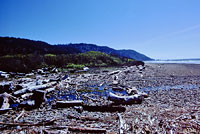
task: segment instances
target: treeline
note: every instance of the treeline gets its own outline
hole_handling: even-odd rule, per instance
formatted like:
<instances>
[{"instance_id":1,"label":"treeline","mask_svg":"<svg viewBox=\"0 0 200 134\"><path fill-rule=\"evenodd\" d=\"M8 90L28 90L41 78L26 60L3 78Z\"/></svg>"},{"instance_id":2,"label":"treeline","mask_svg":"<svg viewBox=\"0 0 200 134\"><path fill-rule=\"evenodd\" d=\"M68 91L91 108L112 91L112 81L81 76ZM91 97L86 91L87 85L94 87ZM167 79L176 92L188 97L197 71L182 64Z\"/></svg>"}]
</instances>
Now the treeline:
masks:
<instances>
[{"instance_id":1,"label":"treeline","mask_svg":"<svg viewBox=\"0 0 200 134\"><path fill-rule=\"evenodd\" d=\"M77 54L43 54L45 55L37 54L29 54L21 55L23 54L9 55L5 55L0 57L0 70L6 71L9 72L29 72L36 69L46 67L50 67L67 68L71 64L86 66L91 67L98 67L117 66L129 64L134 61L134 60L126 58L115 57L104 53L93 51Z\"/></svg>"}]
</instances>

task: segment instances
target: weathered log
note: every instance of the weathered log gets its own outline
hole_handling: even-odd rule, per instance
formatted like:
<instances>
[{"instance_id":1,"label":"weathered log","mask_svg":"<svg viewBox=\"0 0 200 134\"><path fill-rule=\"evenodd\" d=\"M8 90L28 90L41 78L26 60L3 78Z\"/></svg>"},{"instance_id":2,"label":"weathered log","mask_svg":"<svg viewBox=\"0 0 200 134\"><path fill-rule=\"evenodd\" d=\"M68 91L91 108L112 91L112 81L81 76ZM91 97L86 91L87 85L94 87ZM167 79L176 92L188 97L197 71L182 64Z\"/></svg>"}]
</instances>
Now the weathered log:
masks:
<instances>
[{"instance_id":1,"label":"weathered log","mask_svg":"<svg viewBox=\"0 0 200 134\"><path fill-rule=\"evenodd\" d=\"M137 91L136 87L131 87L133 88L127 88L127 91L128 95L133 95L138 93L138 89Z\"/></svg>"},{"instance_id":2,"label":"weathered log","mask_svg":"<svg viewBox=\"0 0 200 134\"><path fill-rule=\"evenodd\" d=\"M122 118L120 113L117 114L119 118L119 134L123 134L124 132L125 126L125 122Z\"/></svg>"},{"instance_id":3,"label":"weathered log","mask_svg":"<svg viewBox=\"0 0 200 134\"><path fill-rule=\"evenodd\" d=\"M119 96L113 93L109 92L109 95L108 100L112 101L116 104L138 104L142 103L143 99L144 101L144 96L140 94L136 94L131 96Z\"/></svg>"},{"instance_id":4,"label":"weathered log","mask_svg":"<svg viewBox=\"0 0 200 134\"><path fill-rule=\"evenodd\" d=\"M12 127L13 126L44 126L53 125L55 120L56 119L51 119L53 120L49 120L37 123L33 124L29 123L10 123L0 122L0 125L4 125Z\"/></svg>"},{"instance_id":5,"label":"weathered log","mask_svg":"<svg viewBox=\"0 0 200 134\"><path fill-rule=\"evenodd\" d=\"M121 106L111 106L107 105L99 106L95 106L83 105L83 110L85 110L91 112L125 112L126 108Z\"/></svg>"},{"instance_id":6,"label":"weathered log","mask_svg":"<svg viewBox=\"0 0 200 134\"><path fill-rule=\"evenodd\" d=\"M8 108L4 109L0 109L0 114L3 114L9 111L10 110L12 110L12 108Z\"/></svg>"},{"instance_id":7,"label":"weathered log","mask_svg":"<svg viewBox=\"0 0 200 134\"><path fill-rule=\"evenodd\" d=\"M106 133L106 129L93 128L83 127L85 128L81 127L68 127L68 131L76 132L89 133Z\"/></svg>"},{"instance_id":8,"label":"weathered log","mask_svg":"<svg viewBox=\"0 0 200 134\"><path fill-rule=\"evenodd\" d=\"M29 99L29 100L24 101L21 103L20 103L19 107L23 108L27 110L35 109L36 108L41 107L39 106L43 103L42 102L46 101L46 92L42 90L35 90L32 94L32 95Z\"/></svg>"},{"instance_id":9,"label":"weathered log","mask_svg":"<svg viewBox=\"0 0 200 134\"><path fill-rule=\"evenodd\" d=\"M58 83L54 82L51 82L51 83L40 85L38 85L26 88L19 90L14 92L14 95L19 95L23 94L27 92L32 92L36 90L43 90L51 87L56 85Z\"/></svg>"},{"instance_id":10,"label":"weathered log","mask_svg":"<svg viewBox=\"0 0 200 134\"><path fill-rule=\"evenodd\" d=\"M112 75L117 74L121 72L120 70L116 70L116 71L109 72L108 75Z\"/></svg>"},{"instance_id":11,"label":"weathered log","mask_svg":"<svg viewBox=\"0 0 200 134\"><path fill-rule=\"evenodd\" d=\"M44 90L48 93L55 91L55 87L51 87L53 88L48 88Z\"/></svg>"},{"instance_id":12,"label":"weathered log","mask_svg":"<svg viewBox=\"0 0 200 134\"><path fill-rule=\"evenodd\" d=\"M27 100L22 102L19 104L20 109L21 108L23 108L27 110L31 110L35 108L36 108L35 105L35 100Z\"/></svg>"},{"instance_id":13,"label":"weathered log","mask_svg":"<svg viewBox=\"0 0 200 134\"><path fill-rule=\"evenodd\" d=\"M1 109L0 107L1 110L5 109L9 109L10 105L10 101L13 100L11 101L17 100L17 98L5 92L6 93L0 94L0 105Z\"/></svg>"},{"instance_id":14,"label":"weathered log","mask_svg":"<svg viewBox=\"0 0 200 134\"><path fill-rule=\"evenodd\" d=\"M30 98L33 94L34 93L26 93L22 95L21 96L22 99L26 99Z\"/></svg>"},{"instance_id":15,"label":"weathered log","mask_svg":"<svg viewBox=\"0 0 200 134\"><path fill-rule=\"evenodd\" d=\"M14 122L16 122L24 115L25 111L23 109L22 111L14 120Z\"/></svg>"},{"instance_id":16,"label":"weathered log","mask_svg":"<svg viewBox=\"0 0 200 134\"><path fill-rule=\"evenodd\" d=\"M64 108L76 106L82 106L83 105L83 101L81 100L76 100L72 101L57 101L55 107L58 108Z\"/></svg>"}]
</instances>

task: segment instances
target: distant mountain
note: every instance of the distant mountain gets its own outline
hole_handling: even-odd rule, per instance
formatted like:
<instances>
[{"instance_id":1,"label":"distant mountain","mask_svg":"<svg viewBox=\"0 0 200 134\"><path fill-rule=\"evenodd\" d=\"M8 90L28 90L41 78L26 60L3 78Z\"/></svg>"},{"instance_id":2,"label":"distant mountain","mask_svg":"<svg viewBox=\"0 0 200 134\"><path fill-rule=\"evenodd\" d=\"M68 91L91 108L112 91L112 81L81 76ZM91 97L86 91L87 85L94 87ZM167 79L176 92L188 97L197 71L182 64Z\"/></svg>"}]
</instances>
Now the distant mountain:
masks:
<instances>
[{"instance_id":1,"label":"distant mountain","mask_svg":"<svg viewBox=\"0 0 200 134\"><path fill-rule=\"evenodd\" d=\"M145 61L154 60L144 55L133 50L117 50L117 54L120 56L121 56L134 59L141 61Z\"/></svg>"},{"instance_id":2,"label":"distant mountain","mask_svg":"<svg viewBox=\"0 0 200 134\"><path fill-rule=\"evenodd\" d=\"M40 41L36 41L27 39L16 38L10 37L0 37L0 56L4 55L15 54L50 54L48 53L57 54L73 54L82 53L90 51L97 51L101 52L115 56L120 57L132 58L132 59L144 61L148 60L152 60L152 59L144 55L133 50L116 50L112 48L110 48L106 46L99 46L92 44L87 44L83 43L77 44L73 44L55 45L51 45L45 42Z\"/></svg>"},{"instance_id":3,"label":"distant mountain","mask_svg":"<svg viewBox=\"0 0 200 134\"><path fill-rule=\"evenodd\" d=\"M79 51L83 53L89 51L98 51L113 55L120 57L122 57L131 58L136 60L147 61L152 60L152 59L144 55L133 50L116 50L112 48L110 48L106 46L99 46L92 44L87 44L82 43L78 44L74 44L64 45L66 46L70 46L70 47L78 49Z\"/></svg>"}]
</instances>

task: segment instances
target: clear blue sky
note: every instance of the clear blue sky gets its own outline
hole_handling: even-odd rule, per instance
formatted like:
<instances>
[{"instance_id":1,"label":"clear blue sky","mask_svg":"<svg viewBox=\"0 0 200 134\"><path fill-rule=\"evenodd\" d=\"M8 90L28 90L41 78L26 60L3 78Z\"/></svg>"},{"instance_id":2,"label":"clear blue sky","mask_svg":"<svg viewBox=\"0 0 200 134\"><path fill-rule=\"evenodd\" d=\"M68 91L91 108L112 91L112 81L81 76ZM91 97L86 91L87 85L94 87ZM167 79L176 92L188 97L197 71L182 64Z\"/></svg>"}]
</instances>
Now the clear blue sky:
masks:
<instances>
[{"instance_id":1,"label":"clear blue sky","mask_svg":"<svg viewBox=\"0 0 200 134\"><path fill-rule=\"evenodd\" d=\"M156 59L196 58L200 58L200 0L0 0L0 36L5 36L26 38L36 40L41 40L52 44L81 43L79 42L92 43L100 45L105 45L117 49L133 49L146 55Z\"/></svg>"}]
</instances>

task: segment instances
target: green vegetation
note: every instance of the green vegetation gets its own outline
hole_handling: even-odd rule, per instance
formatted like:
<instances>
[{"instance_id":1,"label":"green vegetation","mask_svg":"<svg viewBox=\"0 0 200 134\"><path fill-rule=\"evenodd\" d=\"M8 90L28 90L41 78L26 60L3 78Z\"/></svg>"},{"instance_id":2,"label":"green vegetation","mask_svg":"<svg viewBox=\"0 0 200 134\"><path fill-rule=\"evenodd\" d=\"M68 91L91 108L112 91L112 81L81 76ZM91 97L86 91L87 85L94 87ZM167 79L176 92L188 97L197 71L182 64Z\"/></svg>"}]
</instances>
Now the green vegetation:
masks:
<instances>
[{"instance_id":1,"label":"green vegetation","mask_svg":"<svg viewBox=\"0 0 200 134\"><path fill-rule=\"evenodd\" d=\"M108 54L96 51L89 51L89 52L74 54L53 54L55 53L39 54L36 53L32 54L16 54L2 55L0 58L0 70L6 71L8 72L12 71L13 72L29 72L35 69L36 69L49 66L52 67L65 68L78 70L82 69L86 66L91 67L100 67L117 66L126 65L124 64L130 63L135 60L132 59L116 57L117 56L112 56Z\"/></svg>"},{"instance_id":2,"label":"green vegetation","mask_svg":"<svg viewBox=\"0 0 200 134\"><path fill-rule=\"evenodd\" d=\"M75 69L82 69L86 66L83 65L77 64L70 63L72 64L68 64L66 67L68 68Z\"/></svg>"},{"instance_id":3,"label":"green vegetation","mask_svg":"<svg viewBox=\"0 0 200 134\"><path fill-rule=\"evenodd\" d=\"M100 67L117 66L124 65L134 60L126 58L122 58L116 57L103 53L95 51L90 51L90 52L75 54L57 54L59 55L51 54L46 54L42 55L34 54L28 54L24 55L20 54L14 55L5 55L0 57L0 70L6 71L8 72L12 71L13 72L29 72L35 69L36 69L49 66L51 67L66 68L78 70L78 69L82 69L86 66L91 67Z\"/></svg>"}]
</instances>

